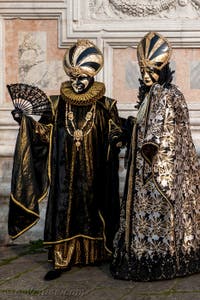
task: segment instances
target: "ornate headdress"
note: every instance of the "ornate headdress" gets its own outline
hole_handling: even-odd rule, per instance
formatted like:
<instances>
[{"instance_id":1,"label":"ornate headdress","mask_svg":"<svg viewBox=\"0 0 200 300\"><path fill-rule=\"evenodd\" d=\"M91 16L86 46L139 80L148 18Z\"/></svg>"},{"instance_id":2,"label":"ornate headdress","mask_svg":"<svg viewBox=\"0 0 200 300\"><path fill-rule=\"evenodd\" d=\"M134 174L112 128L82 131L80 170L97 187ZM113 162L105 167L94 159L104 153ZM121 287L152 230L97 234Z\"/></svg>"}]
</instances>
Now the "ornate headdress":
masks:
<instances>
[{"instance_id":1,"label":"ornate headdress","mask_svg":"<svg viewBox=\"0 0 200 300\"><path fill-rule=\"evenodd\" d=\"M155 69L160 70L168 63L171 56L171 52L172 50L170 45L168 41L161 35L155 32L150 32L146 35L145 35L139 43L137 47L137 55L140 68L141 67L150 67Z\"/></svg>"},{"instance_id":2,"label":"ornate headdress","mask_svg":"<svg viewBox=\"0 0 200 300\"><path fill-rule=\"evenodd\" d=\"M68 76L77 76L83 74L93 77L98 73L103 66L103 55L99 49L92 42L88 40L78 40L72 47L67 50L64 56L63 64L64 68L65 71Z\"/></svg>"}]
</instances>

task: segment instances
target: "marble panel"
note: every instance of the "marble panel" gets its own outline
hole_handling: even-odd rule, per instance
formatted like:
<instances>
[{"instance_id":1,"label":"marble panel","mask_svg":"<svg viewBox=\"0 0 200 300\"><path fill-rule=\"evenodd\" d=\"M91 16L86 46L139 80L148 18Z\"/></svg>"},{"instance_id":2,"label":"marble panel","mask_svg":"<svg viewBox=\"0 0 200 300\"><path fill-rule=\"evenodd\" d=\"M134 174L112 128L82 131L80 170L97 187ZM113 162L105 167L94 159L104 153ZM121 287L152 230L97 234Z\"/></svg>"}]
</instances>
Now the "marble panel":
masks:
<instances>
[{"instance_id":1,"label":"marble panel","mask_svg":"<svg viewBox=\"0 0 200 300\"><path fill-rule=\"evenodd\" d=\"M200 61L191 61L190 66L190 85L191 89L200 89ZM199 91L199 95L200 97L200 93Z\"/></svg>"},{"instance_id":2,"label":"marble panel","mask_svg":"<svg viewBox=\"0 0 200 300\"><path fill-rule=\"evenodd\" d=\"M136 52L136 48L115 48L113 51L113 97L118 100L118 103L134 103L137 101L138 87L138 78L140 78L140 74L137 61ZM173 75L173 83L176 84L184 95L188 103L200 103L200 95L199 91L200 85L200 51L197 49L191 49L173 49L172 56L170 63L171 70L176 71Z\"/></svg>"},{"instance_id":3,"label":"marble panel","mask_svg":"<svg viewBox=\"0 0 200 300\"><path fill-rule=\"evenodd\" d=\"M5 20L5 63L6 67L5 72L5 80L6 84L17 82L23 82L29 84L35 85L44 90L49 94L54 94L59 93L60 83L68 79L63 69L62 64L63 56L65 52L65 49L60 49L57 44L58 34L58 27L57 20L42 19L36 20L29 20L19 19L9 20ZM8 93L6 92L5 100L8 104L10 101Z\"/></svg>"},{"instance_id":4,"label":"marble panel","mask_svg":"<svg viewBox=\"0 0 200 300\"><path fill-rule=\"evenodd\" d=\"M9 157L5 158L5 156L2 160L0 157L0 178L2 182L7 182L11 177L11 173L13 161L12 157Z\"/></svg>"}]
</instances>

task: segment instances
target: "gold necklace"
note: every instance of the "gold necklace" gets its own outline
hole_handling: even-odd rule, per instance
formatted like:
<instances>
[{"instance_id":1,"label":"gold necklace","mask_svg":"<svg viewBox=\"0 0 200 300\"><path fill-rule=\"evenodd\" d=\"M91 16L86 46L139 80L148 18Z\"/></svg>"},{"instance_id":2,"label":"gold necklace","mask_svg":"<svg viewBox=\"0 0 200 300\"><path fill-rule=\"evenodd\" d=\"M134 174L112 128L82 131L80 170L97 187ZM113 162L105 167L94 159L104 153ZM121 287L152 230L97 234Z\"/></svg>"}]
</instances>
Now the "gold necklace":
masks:
<instances>
[{"instance_id":1,"label":"gold necklace","mask_svg":"<svg viewBox=\"0 0 200 300\"><path fill-rule=\"evenodd\" d=\"M79 151L79 148L84 137L88 135L92 129L92 127L93 127L96 114L96 101L92 106L90 110L86 113L85 118L85 120L81 128L76 128L74 121L74 114L72 110L71 109L71 104L66 105L66 128L68 133L73 137L76 147L77 151ZM70 128L69 123L71 124L72 130ZM87 128L88 126L88 130Z\"/></svg>"}]
</instances>

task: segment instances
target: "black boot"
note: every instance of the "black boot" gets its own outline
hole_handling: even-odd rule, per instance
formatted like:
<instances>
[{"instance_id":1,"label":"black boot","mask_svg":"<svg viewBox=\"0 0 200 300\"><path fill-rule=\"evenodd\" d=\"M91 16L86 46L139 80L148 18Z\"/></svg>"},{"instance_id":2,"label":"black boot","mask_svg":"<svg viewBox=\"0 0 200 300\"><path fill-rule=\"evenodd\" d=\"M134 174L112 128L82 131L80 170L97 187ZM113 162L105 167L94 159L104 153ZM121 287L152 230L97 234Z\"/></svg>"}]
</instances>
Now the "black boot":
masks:
<instances>
[{"instance_id":1,"label":"black boot","mask_svg":"<svg viewBox=\"0 0 200 300\"><path fill-rule=\"evenodd\" d=\"M71 268L69 265L67 268L61 269L55 269L48 271L44 277L44 280L48 281L53 280L59 277L60 277L63 272L70 271L71 269Z\"/></svg>"},{"instance_id":2,"label":"black boot","mask_svg":"<svg viewBox=\"0 0 200 300\"><path fill-rule=\"evenodd\" d=\"M44 280L49 281L57 278L61 276L62 270L63 269L56 269L48 271L44 277Z\"/></svg>"}]
</instances>

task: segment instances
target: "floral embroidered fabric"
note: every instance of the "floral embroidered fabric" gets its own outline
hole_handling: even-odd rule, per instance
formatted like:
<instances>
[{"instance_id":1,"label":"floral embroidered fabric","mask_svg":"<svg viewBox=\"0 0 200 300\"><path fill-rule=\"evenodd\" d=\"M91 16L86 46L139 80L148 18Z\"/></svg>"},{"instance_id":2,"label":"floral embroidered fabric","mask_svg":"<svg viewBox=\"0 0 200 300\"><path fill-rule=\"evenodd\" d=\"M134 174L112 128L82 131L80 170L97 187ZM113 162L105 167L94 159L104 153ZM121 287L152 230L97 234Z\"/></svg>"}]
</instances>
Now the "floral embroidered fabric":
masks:
<instances>
[{"instance_id":1,"label":"floral embroidered fabric","mask_svg":"<svg viewBox=\"0 0 200 300\"><path fill-rule=\"evenodd\" d=\"M182 276L200 271L200 188L199 184L200 168L198 159L191 135L187 105L182 94L174 84L168 90L157 84L152 87L145 104L145 112L138 111L138 119L133 130L132 145L130 151L124 195L121 206L120 228L115 237L113 262L111 266L111 272L115 278L146 281L151 280L168 279L178 276Z\"/></svg>"}]
</instances>

